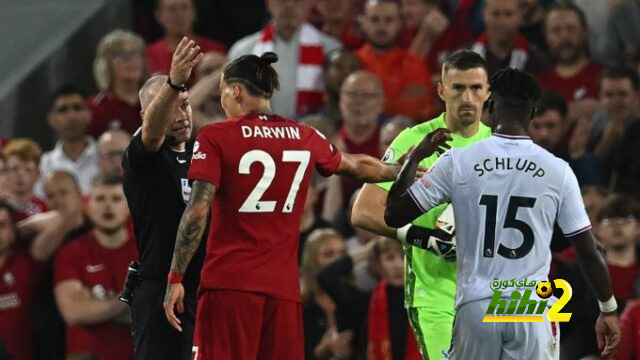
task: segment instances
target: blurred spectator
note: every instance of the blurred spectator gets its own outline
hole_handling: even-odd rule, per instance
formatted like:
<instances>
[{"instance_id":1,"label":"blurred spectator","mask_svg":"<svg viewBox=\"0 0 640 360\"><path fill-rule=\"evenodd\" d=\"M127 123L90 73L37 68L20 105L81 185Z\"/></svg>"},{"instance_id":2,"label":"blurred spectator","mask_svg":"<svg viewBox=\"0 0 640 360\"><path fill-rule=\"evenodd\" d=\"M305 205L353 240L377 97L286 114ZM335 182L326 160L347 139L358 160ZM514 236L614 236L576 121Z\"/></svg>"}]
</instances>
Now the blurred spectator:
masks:
<instances>
[{"instance_id":1,"label":"blurred spectator","mask_svg":"<svg viewBox=\"0 0 640 360\"><path fill-rule=\"evenodd\" d=\"M344 351L340 352L347 356L335 356L339 358L366 359L367 343L366 334L367 324L366 320L371 292L358 289L353 283L353 269L360 263L371 258L374 242L369 242L367 245L354 252L342 256L321 269L317 277L320 287L329 295L336 305L336 323L338 334L343 337Z\"/></svg>"},{"instance_id":2,"label":"blurred spectator","mask_svg":"<svg viewBox=\"0 0 640 360\"><path fill-rule=\"evenodd\" d=\"M57 248L61 245L86 234L93 228L89 219L85 216L83 198L74 175L64 170L55 170L44 178L44 191L50 208L48 212L35 215L18 223L18 230L21 237L35 241L41 241L45 244ZM60 359L65 357L65 327L64 322L56 305L53 293L53 261L49 261L43 265L43 274L36 289L35 336L35 350L36 359Z\"/></svg>"},{"instance_id":3,"label":"blurred spectator","mask_svg":"<svg viewBox=\"0 0 640 360\"><path fill-rule=\"evenodd\" d=\"M358 57L353 52L343 49L337 49L328 53L325 58L324 67L325 95L325 101L324 106L319 113L327 119L336 130L340 127L342 121L340 113L340 90L344 81L349 75L358 70L362 69L362 65Z\"/></svg>"},{"instance_id":4,"label":"blurred spectator","mask_svg":"<svg viewBox=\"0 0 640 360\"><path fill-rule=\"evenodd\" d=\"M99 173L122 176L123 175L122 160L125 151L131 139L131 135L125 131L119 130L109 130L100 136L97 142L97 149L98 157L97 164Z\"/></svg>"},{"instance_id":5,"label":"blurred spectator","mask_svg":"<svg viewBox=\"0 0 640 360\"><path fill-rule=\"evenodd\" d=\"M380 264L368 258L359 262L353 266L353 285L358 289L367 292L371 292L375 287L379 280L379 270L376 266ZM368 247L376 238L376 234L370 232L366 230L357 227L354 228L355 234L347 239L347 249L348 253L353 254L357 253ZM348 204L346 216L346 219L351 219L351 213L356 199L357 199L360 189L358 189L352 196Z\"/></svg>"},{"instance_id":6,"label":"blurred spectator","mask_svg":"<svg viewBox=\"0 0 640 360\"><path fill-rule=\"evenodd\" d=\"M637 359L640 355L640 301L636 301L628 304L621 315L621 341L618 347L614 352L609 359L616 360L620 360Z\"/></svg>"},{"instance_id":7,"label":"blurred spectator","mask_svg":"<svg viewBox=\"0 0 640 360\"><path fill-rule=\"evenodd\" d=\"M592 123L591 132L589 137L588 150L593 151L595 155L602 159L608 160L613 150L622 138L627 129L640 118L640 79L634 70L625 68L610 68L605 70L600 79L600 101L604 111L595 114Z\"/></svg>"},{"instance_id":8,"label":"blurred spectator","mask_svg":"<svg viewBox=\"0 0 640 360\"><path fill-rule=\"evenodd\" d=\"M364 70L359 70L348 76L343 83L340 92L340 106L342 121L342 126L337 135L336 144L344 151L350 153L364 153L377 158L381 156L378 145L380 134L380 128L377 122L382 112L384 101L384 95L380 81L374 74ZM352 194L363 184L358 182L332 175L329 179L329 187L325 196L322 217L331 223L336 223L345 217L341 215Z\"/></svg>"},{"instance_id":9,"label":"blurred spectator","mask_svg":"<svg viewBox=\"0 0 640 360\"><path fill-rule=\"evenodd\" d=\"M315 10L317 10L320 20L319 28L325 33L341 41L344 47L349 50L353 50L357 49L364 44L364 37L361 30L354 19L352 0L317 0L315 3Z\"/></svg>"},{"instance_id":10,"label":"blurred spectator","mask_svg":"<svg viewBox=\"0 0 640 360\"><path fill-rule=\"evenodd\" d=\"M535 114L529 124L529 133L533 142L541 146L556 156L568 162L581 185L605 185L605 175L598 159L591 154L586 152L586 134L579 131L574 132L573 137L568 143L562 138L568 127L567 112L567 105L564 98L560 95L555 93L544 92L537 102ZM574 138L581 135L580 139Z\"/></svg>"},{"instance_id":11,"label":"blurred spectator","mask_svg":"<svg viewBox=\"0 0 640 360\"><path fill-rule=\"evenodd\" d=\"M640 63L640 2L636 0L618 0L616 1L608 1L609 9L607 21L606 43L607 65L612 66L621 66L632 67L637 70Z\"/></svg>"},{"instance_id":12,"label":"blurred spectator","mask_svg":"<svg viewBox=\"0 0 640 360\"><path fill-rule=\"evenodd\" d=\"M637 241L640 231L639 219L640 221L640 205L637 200L624 194L616 193L608 196L602 204L598 212L599 227L597 237L605 249L605 259L608 266L613 292L618 302L618 308L621 312L627 301L637 296L637 289L633 287L640 279L640 263L638 262Z\"/></svg>"},{"instance_id":13,"label":"blurred spectator","mask_svg":"<svg viewBox=\"0 0 640 360\"><path fill-rule=\"evenodd\" d=\"M402 131L415 125L413 121L409 118L404 116L395 116L387 121L381 128L380 132L379 141L379 153L384 154L389 146L392 142ZM391 161L394 159L385 159L383 156L383 161Z\"/></svg>"},{"instance_id":14,"label":"blurred spectator","mask_svg":"<svg viewBox=\"0 0 640 360\"><path fill-rule=\"evenodd\" d=\"M58 138L55 148L45 153L40 163L40 174L45 177L55 170L64 169L73 174L78 180L82 193L88 193L91 187L91 182L98 172L97 162L98 158L95 140L89 136L85 135L85 131L91 120L91 115L82 96L76 88L66 85L57 89L54 93L49 111L47 115L49 124L54 130ZM39 183L38 193L42 192Z\"/></svg>"},{"instance_id":15,"label":"blurred spectator","mask_svg":"<svg viewBox=\"0 0 640 360\"><path fill-rule=\"evenodd\" d=\"M536 0L519 0L519 6L520 16L522 20L519 29L520 34L525 38L528 43L535 45L537 49L543 52L547 52L547 45L545 41L544 29L545 7L544 1Z\"/></svg>"},{"instance_id":16,"label":"blurred spectator","mask_svg":"<svg viewBox=\"0 0 640 360\"><path fill-rule=\"evenodd\" d=\"M324 34L305 21L311 5L311 0L267 0L267 7L273 18L271 22L262 30L239 40L232 47L229 52L229 60L233 60L241 55L250 54L260 55L265 52L272 51L278 54L280 60L273 65L279 76L280 82L280 90L273 93L272 108L275 112L291 118L317 111L323 104L322 92L324 84L322 67L326 53L342 46L337 40Z\"/></svg>"},{"instance_id":17,"label":"blurred spectator","mask_svg":"<svg viewBox=\"0 0 640 360\"><path fill-rule=\"evenodd\" d=\"M442 8L447 6L449 0L400 0L404 24L404 28L401 36L400 43L408 46L411 52L426 57L430 69L440 69L442 64L449 54L472 43L476 36L469 24L470 12L463 6L458 6L451 18L447 17ZM437 83L436 79L440 79L440 73L435 70L432 74L433 83Z\"/></svg>"},{"instance_id":18,"label":"blurred spectator","mask_svg":"<svg viewBox=\"0 0 640 360\"><path fill-rule=\"evenodd\" d=\"M33 241L27 251L14 246L17 239L16 225L11 216L11 206L4 202L0 201L0 339L5 345L13 360L31 360L34 348L33 337L33 325L35 290L41 270L41 262L47 260L57 248L40 240Z\"/></svg>"},{"instance_id":19,"label":"blurred spectator","mask_svg":"<svg viewBox=\"0 0 640 360\"><path fill-rule=\"evenodd\" d=\"M189 91L189 99L192 108L193 124L193 131L195 135L200 128L209 123L221 120L226 119L226 115L221 104L220 84L222 72L226 61L226 55L220 52L207 52L195 68L195 78L197 82Z\"/></svg>"},{"instance_id":20,"label":"blurred spectator","mask_svg":"<svg viewBox=\"0 0 640 360\"><path fill-rule=\"evenodd\" d=\"M572 3L581 9L586 18L587 27L589 30L588 37L589 47L589 56L596 62L600 64L606 64L608 56L606 48L607 44L607 28L608 4L609 0L569 0L569 3Z\"/></svg>"},{"instance_id":21,"label":"blurred spectator","mask_svg":"<svg viewBox=\"0 0 640 360\"><path fill-rule=\"evenodd\" d=\"M11 177L7 162L3 152L2 152L0 148L0 200L5 196L4 193L7 192L10 186L10 182L14 180L10 179Z\"/></svg>"},{"instance_id":22,"label":"blurred spectator","mask_svg":"<svg viewBox=\"0 0 640 360\"><path fill-rule=\"evenodd\" d=\"M141 126L140 107L138 96L138 90L146 79L148 71L144 54L145 44L141 37L134 33L126 30L117 29L104 36L98 45L93 66L94 79L100 92L89 99L88 104L92 114L92 120L86 133L97 139L106 130L119 128L130 133L135 132L137 128Z\"/></svg>"},{"instance_id":23,"label":"blurred spectator","mask_svg":"<svg viewBox=\"0 0 640 360\"><path fill-rule=\"evenodd\" d=\"M420 352L408 320L407 312L404 306L404 281L403 277L404 271L403 251L400 241L384 237L377 237L374 241L373 256L371 260L379 264L382 279L373 291L369 305L368 318L368 343L367 360L418 360L422 359Z\"/></svg>"},{"instance_id":24,"label":"blurred spectator","mask_svg":"<svg viewBox=\"0 0 640 360\"><path fill-rule=\"evenodd\" d=\"M193 26L196 20L196 8L193 0L158 0L155 12L155 18L162 27L164 31L164 37L147 46L146 54L150 70L152 74L168 74L171 66L172 55L178 44L185 36L195 41L202 53L213 52L226 53L227 50L223 43L193 34ZM195 82L193 75L189 83L191 84Z\"/></svg>"},{"instance_id":25,"label":"blurred spectator","mask_svg":"<svg viewBox=\"0 0 640 360\"><path fill-rule=\"evenodd\" d=\"M300 225L300 239L298 247L299 249L299 261L302 261L303 252L310 234L316 230L322 228L331 228L331 225L316 214L316 206L319 197L320 189L318 188L320 180L314 175L309 182L309 186Z\"/></svg>"},{"instance_id":26,"label":"blurred spectator","mask_svg":"<svg viewBox=\"0 0 640 360\"><path fill-rule=\"evenodd\" d=\"M88 214L95 226L94 230L83 237L64 246L57 255L55 267L55 294L56 300L67 326L67 356L80 352L94 353L104 360L120 360L133 359L134 355L129 326L130 318L128 306L116 299L125 281L128 263L138 258L135 242L125 226L129 215L120 177L108 176L98 177L91 191L88 203Z\"/></svg>"},{"instance_id":27,"label":"blurred spectator","mask_svg":"<svg viewBox=\"0 0 640 360\"><path fill-rule=\"evenodd\" d=\"M600 207L602 203L607 196L608 192L606 188L596 186L589 185L581 187L581 193L585 207L594 231L594 234L598 232L599 223L597 219L597 215Z\"/></svg>"},{"instance_id":28,"label":"blurred spectator","mask_svg":"<svg viewBox=\"0 0 640 360\"><path fill-rule=\"evenodd\" d=\"M13 215L16 222L24 219L30 216L47 211L47 206L45 202L34 194L34 186L40 174L38 167L40 162L42 151L39 145L30 139L22 138L17 138L11 140L3 149L3 154L6 159L9 172L8 185L5 189L0 189L1 197L17 210Z\"/></svg>"},{"instance_id":29,"label":"blurred spectator","mask_svg":"<svg viewBox=\"0 0 640 360\"><path fill-rule=\"evenodd\" d=\"M636 121L628 126L624 132L621 139L614 150L611 160L612 172L611 187L614 191L630 193L640 201L640 157L637 155L640 154L640 121Z\"/></svg>"},{"instance_id":30,"label":"blurred spectator","mask_svg":"<svg viewBox=\"0 0 640 360\"><path fill-rule=\"evenodd\" d=\"M534 46L528 43L524 37L517 32L522 22L521 14L518 5L518 0L486 0L483 15L485 26L485 31L471 48L485 59L489 76L493 75L497 70L507 67L523 70L533 73L540 71L548 67L548 63Z\"/></svg>"},{"instance_id":31,"label":"blurred spectator","mask_svg":"<svg viewBox=\"0 0 640 360\"><path fill-rule=\"evenodd\" d=\"M378 76L382 82L385 95L385 106L384 110L387 115L406 115L417 121L421 121L432 113L435 96L435 92L431 81L429 68L423 58L399 47L398 42L402 24L399 3L389 0L371 0L366 2L361 22L368 42L356 52L364 67Z\"/></svg>"},{"instance_id":32,"label":"blurred spectator","mask_svg":"<svg viewBox=\"0 0 640 360\"><path fill-rule=\"evenodd\" d=\"M317 275L324 267L346 253L346 248L344 240L337 232L328 228L320 228L311 233L304 247L301 263L301 274L302 300L305 341L305 360L317 360L334 358L334 348L340 354L340 345L345 341L337 340L350 336L345 334L338 336L336 328L336 306L334 302L318 284Z\"/></svg>"},{"instance_id":33,"label":"blurred spectator","mask_svg":"<svg viewBox=\"0 0 640 360\"><path fill-rule=\"evenodd\" d=\"M598 94L598 77L603 67L594 63L589 59L587 50L588 30L585 17L581 10L574 5L567 3L566 4L554 5L549 8L545 19L545 34L546 42L555 65L535 75L544 90L558 92L564 96L567 102L571 102L588 98L596 98Z\"/></svg>"}]
</instances>

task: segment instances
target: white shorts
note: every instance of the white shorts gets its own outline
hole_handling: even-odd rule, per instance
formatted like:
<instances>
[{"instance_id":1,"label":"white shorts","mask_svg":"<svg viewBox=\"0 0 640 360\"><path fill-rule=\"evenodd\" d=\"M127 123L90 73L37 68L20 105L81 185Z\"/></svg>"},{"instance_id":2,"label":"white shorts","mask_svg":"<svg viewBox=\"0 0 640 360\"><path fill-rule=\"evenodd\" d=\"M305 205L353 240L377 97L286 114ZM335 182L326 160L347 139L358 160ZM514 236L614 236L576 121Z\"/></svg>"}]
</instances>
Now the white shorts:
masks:
<instances>
[{"instance_id":1,"label":"white shorts","mask_svg":"<svg viewBox=\"0 0 640 360\"><path fill-rule=\"evenodd\" d=\"M551 323L546 320L542 322L532 322L516 323L482 322L490 303L491 299L484 299L462 305L458 310L454 323L452 342L449 358L453 360L472 359L484 359L488 360L499 359L524 359L539 360L544 359L559 360L559 326L557 322Z\"/></svg>"}]
</instances>

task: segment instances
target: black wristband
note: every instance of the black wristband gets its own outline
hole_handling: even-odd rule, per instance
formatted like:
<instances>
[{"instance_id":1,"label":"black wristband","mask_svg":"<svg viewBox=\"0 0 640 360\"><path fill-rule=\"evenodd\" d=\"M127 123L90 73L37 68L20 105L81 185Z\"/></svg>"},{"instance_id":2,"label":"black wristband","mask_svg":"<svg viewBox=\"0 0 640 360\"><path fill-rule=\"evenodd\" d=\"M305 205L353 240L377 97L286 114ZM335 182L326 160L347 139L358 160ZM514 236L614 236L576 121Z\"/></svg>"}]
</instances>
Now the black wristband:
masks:
<instances>
[{"instance_id":1,"label":"black wristband","mask_svg":"<svg viewBox=\"0 0 640 360\"><path fill-rule=\"evenodd\" d=\"M185 92L188 90L186 85L185 84L177 85L172 83L170 77L167 78L167 83L171 88L177 92Z\"/></svg>"}]
</instances>

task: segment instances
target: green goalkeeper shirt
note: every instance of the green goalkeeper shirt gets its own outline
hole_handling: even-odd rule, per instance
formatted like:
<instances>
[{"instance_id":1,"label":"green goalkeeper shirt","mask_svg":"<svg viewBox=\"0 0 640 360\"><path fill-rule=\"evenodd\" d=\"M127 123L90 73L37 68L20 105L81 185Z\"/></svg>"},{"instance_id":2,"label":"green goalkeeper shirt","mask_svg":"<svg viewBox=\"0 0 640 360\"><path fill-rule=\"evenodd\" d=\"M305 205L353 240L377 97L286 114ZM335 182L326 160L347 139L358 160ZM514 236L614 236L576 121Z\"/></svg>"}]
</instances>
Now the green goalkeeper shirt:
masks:
<instances>
[{"instance_id":1,"label":"green goalkeeper shirt","mask_svg":"<svg viewBox=\"0 0 640 360\"><path fill-rule=\"evenodd\" d=\"M419 248L411 246L403 243L405 258L405 307L429 307L433 309L453 309L454 305L456 285L456 261L449 262L442 259L435 254ZM445 121L445 113L442 113L439 117L407 129L402 132L396 137L387 150L383 158L385 162L395 163L411 146L417 146L426 135L439 128L447 128ZM451 132L452 141L447 142L452 147L463 148L491 136L491 129L480 122L478 130L473 136L466 138ZM412 223L423 227L434 228L437 218L445 209L447 204L442 204L419 217ZM422 160L419 164L427 168L432 167L440 154L434 153L433 155ZM377 185L388 192L393 182L377 183Z\"/></svg>"}]
</instances>

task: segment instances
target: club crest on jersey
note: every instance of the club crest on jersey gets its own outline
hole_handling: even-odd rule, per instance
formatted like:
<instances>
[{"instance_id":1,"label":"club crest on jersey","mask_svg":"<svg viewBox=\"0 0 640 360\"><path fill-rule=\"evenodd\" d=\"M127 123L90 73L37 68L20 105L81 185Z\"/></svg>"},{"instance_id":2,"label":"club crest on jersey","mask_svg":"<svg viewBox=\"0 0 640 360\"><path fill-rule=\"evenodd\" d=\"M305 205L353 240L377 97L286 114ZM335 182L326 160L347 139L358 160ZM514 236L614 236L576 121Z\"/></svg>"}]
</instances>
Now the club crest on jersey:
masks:
<instances>
[{"instance_id":1,"label":"club crest on jersey","mask_svg":"<svg viewBox=\"0 0 640 360\"><path fill-rule=\"evenodd\" d=\"M393 160L395 156L395 153L393 149L392 148L388 148L384 154L381 160L383 162L387 163Z\"/></svg>"}]
</instances>

